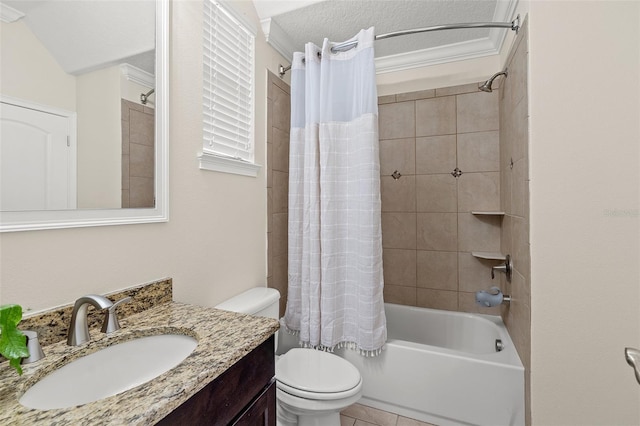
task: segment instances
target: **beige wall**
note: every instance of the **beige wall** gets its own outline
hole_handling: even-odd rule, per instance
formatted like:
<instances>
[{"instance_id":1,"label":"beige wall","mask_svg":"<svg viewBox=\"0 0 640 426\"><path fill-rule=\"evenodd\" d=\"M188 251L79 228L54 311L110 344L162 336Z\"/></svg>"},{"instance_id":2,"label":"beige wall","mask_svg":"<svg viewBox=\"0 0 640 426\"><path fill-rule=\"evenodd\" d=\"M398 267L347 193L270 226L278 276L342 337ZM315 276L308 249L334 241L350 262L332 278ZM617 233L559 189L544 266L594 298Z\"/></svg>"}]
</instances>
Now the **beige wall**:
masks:
<instances>
[{"instance_id":1,"label":"beige wall","mask_svg":"<svg viewBox=\"0 0 640 426\"><path fill-rule=\"evenodd\" d=\"M530 89L531 305L532 327L531 379L532 417L534 425L640 425L640 388L623 356L624 346L640 347L640 2L532 1L530 5L529 33Z\"/></svg>"},{"instance_id":2,"label":"beige wall","mask_svg":"<svg viewBox=\"0 0 640 426\"><path fill-rule=\"evenodd\" d=\"M9 233L0 234L1 263L0 268L0 289L1 303L20 303L26 308L41 309L69 303L86 293L104 293L165 277L174 277L174 298L179 301L211 306L250 287L266 284L266 183L264 167L257 179L198 170L197 155L202 145L201 103L202 96L201 1L177 1L171 3L170 136L169 140L170 160L170 219L168 223ZM257 53L256 118L256 157L258 163L266 164L265 141L266 113L266 67L276 71L278 64L284 61L264 42L264 37L258 35L256 42ZM234 2L259 29L259 24L250 2Z\"/></svg>"},{"instance_id":3,"label":"beige wall","mask_svg":"<svg viewBox=\"0 0 640 426\"><path fill-rule=\"evenodd\" d=\"M6 95L37 103L70 111L76 111L76 97L75 78L62 70L55 60L22 21L10 23L0 22L0 50L2 57L0 64L0 91L2 95Z\"/></svg>"},{"instance_id":4,"label":"beige wall","mask_svg":"<svg viewBox=\"0 0 640 426\"><path fill-rule=\"evenodd\" d=\"M76 78L77 110L77 197L79 208L119 208L121 204L121 121L121 73L117 65L81 75Z\"/></svg>"}]
</instances>

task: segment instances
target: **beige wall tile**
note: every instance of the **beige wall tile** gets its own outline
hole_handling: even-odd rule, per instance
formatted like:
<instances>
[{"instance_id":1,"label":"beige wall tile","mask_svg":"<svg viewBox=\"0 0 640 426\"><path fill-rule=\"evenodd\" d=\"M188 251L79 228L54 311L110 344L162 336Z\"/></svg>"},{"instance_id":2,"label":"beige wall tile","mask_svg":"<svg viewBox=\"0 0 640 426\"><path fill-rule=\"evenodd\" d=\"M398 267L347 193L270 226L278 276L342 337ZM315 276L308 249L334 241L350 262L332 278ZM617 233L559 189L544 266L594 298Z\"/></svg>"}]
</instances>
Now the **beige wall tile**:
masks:
<instances>
[{"instance_id":1,"label":"beige wall tile","mask_svg":"<svg viewBox=\"0 0 640 426\"><path fill-rule=\"evenodd\" d=\"M267 188L272 188L273 184L273 143L267 143L266 146L267 156L266 179L266 184ZM268 131L267 133L272 133Z\"/></svg>"},{"instance_id":2,"label":"beige wall tile","mask_svg":"<svg viewBox=\"0 0 640 426\"><path fill-rule=\"evenodd\" d=\"M456 213L417 213L417 249L422 250L447 251L457 251L456 243L458 236Z\"/></svg>"},{"instance_id":3,"label":"beige wall tile","mask_svg":"<svg viewBox=\"0 0 640 426\"><path fill-rule=\"evenodd\" d=\"M389 285L385 283L383 291L383 297L385 302L390 303L406 305L411 306L416 306L416 286L407 287L403 286Z\"/></svg>"},{"instance_id":4,"label":"beige wall tile","mask_svg":"<svg viewBox=\"0 0 640 426\"><path fill-rule=\"evenodd\" d=\"M396 96L397 102L408 101L413 100L426 99L435 97L435 89L431 89L427 90L398 94Z\"/></svg>"},{"instance_id":5,"label":"beige wall tile","mask_svg":"<svg viewBox=\"0 0 640 426\"><path fill-rule=\"evenodd\" d=\"M528 188L526 174L527 164L528 162L524 159L520 159L514 163L514 166L512 171L511 194L511 210L514 216L524 217L526 216L525 209L525 204L528 197Z\"/></svg>"},{"instance_id":6,"label":"beige wall tile","mask_svg":"<svg viewBox=\"0 0 640 426\"><path fill-rule=\"evenodd\" d=\"M393 95L379 96L378 99L378 104L380 105L384 104L395 103L396 101L396 96L395 94Z\"/></svg>"},{"instance_id":7,"label":"beige wall tile","mask_svg":"<svg viewBox=\"0 0 640 426\"><path fill-rule=\"evenodd\" d=\"M273 106L272 125L276 128L285 131L289 131L290 127L290 120L291 116L290 111L291 106L290 103L290 95L280 88L274 85L269 85L273 89L271 98Z\"/></svg>"},{"instance_id":8,"label":"beige wall tile","mask_svg":"<svg viewBox=\"0 0 640 426\"><path fill-rule=\"evenodd\" d=\"M495 91L491 93L481 92L457 95L457 132L462 133L498 130L499 126L498 96L499 92Z\"/></svg>"},{"instance_id":9,"label":"beige wall tile","mask_svg":"<svg viewBox=\"0 0 640 426\"><path fill-rule=\"evenodd\" d=\"M480 83L472 83L468 84L443 88L436 88L436 96L440 97L443 96L448 96L466 93L474 93L479 91L478 87L479 87Z\"/></svg>"},{"instance_id":10,"label":"beige wall tile","mask_svg":"<svg viewBox=\"0 0 640 426\"><path fill-rule=\"evenodd\" d=\"M456 167L456 135L448 135L446 136L425 137L416 139L416 174L451 173Z\"/></svg>"},{"instance_id":11,"label":"beige wall tile","mask_svg":"<svg viewBox=\"0 0 640 426\"><path fill-rule=\"evenodd\" d=\"M415 102L416 108L416 136L431 136L456 134L456 98L452 96L447 97L419 100Z\"/></svg>"},{"instance_id":12,"label":"beige wall tile","mask_svg":"<svg viewBox=\"0 0 640 426\"><path fill-rule=\"evenodd\" d=\"M457 179L450 174L435 174L431 175L416 175L416 208L418 212L458 212L457 189Z\"/></svg>"},{"instance_id":13,"label":"beige wall tile","mask_svg":"<svg viewBox=\"0 0 640 426\"><path fill-rule=\"evenodd\" d=\"M129 146L130 142L129 131L129 122L124 120L122 122L121 140L122 144L122 154L124 155L128 155L129 153Z\"/></svg>"},{"instance_id":14,"label":"beige wall tile","mask_svg":"<svg viewBox=\"0 0 640 426\"><path fill-rule=\"evenodd\" d=\"M134 208L142 208L153 207L155 203L154 194L154 178L140 177L134 177L130 177L129 202L129 207Z\"/></svg>"},{"instance_id":15,"label":"beige wall tile","mask_svg":"<svg viewBox=\"0 0 640 426\"><path fill-rule=\"evenodd\" d=\"M458 292L454 291L428 289L418 288L417 291L417 306L422 307L454 311L458 310Z\"/></svg>"},{"instance_id":16,"label":"beige wall tile","mask_svg":"<svg viewBox=\"0 0 640 426\"><path fill-rule=\"evenodd\" d=\"M155 123L154 115L130 109L130 130L129 135L131 144L141 144L153 147L155 142L154 121Z\"/></svg>"},{"instance_id":17,"label":"beige wall tile","mask_svg":"<svg viewBox=\"0 0 640 426\"><path fill-rule=\"evenodd\" d=\"M415 136L415 102L405 102L389 104L384 104L379 106L379 139L391 139L410 138Z\"/></svg>"},{"instance_id":18,"label":"beige wall tile","mask_svg":"<svg viewBox=\"0 0 640 426\"><path fill-rule=\"evenodd\" d=\"M458 257L456 252L432 251L427 251L417 250L417 286L423 288L458 291L458 265L457 267Z\"/></svg>"},{"instance_id":19,"label":"beige wall tile","mask_svg":"<svg viewBox=\"0 0 640 426\"><path fill-rule=\"evenodd\" d=\"M412 249L416 249L416 213L382 213L382 240L384 248L391 248Z\"/></svg>"},{"instance_id":20,"label":"beige wall tile","mask_svg":"<svg viewBox=\"0 0 640 426\"><path fill-rule=\"evenodd\" d=\"M395 285L409 287L416 285L416 250L392 249L384 249L383 254L383 263L384 279L385 285Z\"/></svg>"},{"instance_id":21,"label":"beige wall tile","mask_svg":"<svg viewBox=\"0 0 640 426\"><path fill-rule=\"evenodd\" d=\"M390 176L382 176L380 180L381 190L382 212L415 212L416 208L416 176L410 175L408 176L403 176L397 180Z\"/></svg>"},{"instance_id":22,"label":"beige wall tile","mask_svg":"<svg viewBox=\"0 0 640 426\"><path fill-rule=\"evenodd\" d=\"M273 171L273 186L272 197L273 213L284 213L288 211L288 173L277 171Z\"/></svg>"},{"instance_id":23,"label":"beige wall tile","mask_svg":"<svg viewBox=\"0 0 640 426\"><path fill-rule=\"evenodd\" d=\"M470 213L458 213L458 250L466 252L479 251L500 252L500 223L501 219L499 217L485 216L475 216Z\"/></svg>"},{"instance_id":24,"label":"beige wall tile","mask_svg":"<svg viewBox=\"0 0 640 426\"><path fill-rule=\"evenodd\" d=\"M155 164L154 147L146 145L132 143L130 144L129 165L129 173L131 177L146 177L153 178L154 174Z\"/></svg>"},{"instance_id":25,"label":"beige wall tile","mask_svg":"<svg viewBox=\"0 0 640 426\"><path fill-rule=\"evenodd\" d=\"M511 254L513 259L514 268L525 277L529 277L530 273L530 259L529 236L529 224L527 219L518 217L512 217L513 226L512 231L513 245Z\"/></svg>"},{"instance_id":26,"label":"beige wall tile","mask_svg":"<svg viewBox=\"0 0 640 426\"><path fill-rule=\"evenodd\" d=\"M130 196L128 188L127 190L122 190L121 198L122 208L129 208L129 198Z\"/></svg>"},{"instance_id":27,"label":"beige wall tile","mask_svg":"<svg viewBox=\"0 0 640 426\"><path fill-rule=\"evenodd\" d=\"M288 213L279 213L273 215L273 229L271 233L273 241L272 247L274 256L286 255L288 252Z\"/></svg>"},{"instance_id":28,"label":"beige wall tile","mask_svg":"<svg viewBox=\"0 0 640 426\"><path fill-rule=\"evenodd\" d=\"M396 170L403 175L411 175L415 174L415 165L416 161L415 146L415 138L408 138L404 139L381 140L379 143L380 149L380 167L381 175L385 176L389 176Z\"/></svg>"},{"instance_id":29,"label":"beige wall tile","mask_svg":"<svg viewBox=\"0 0 640 426\"><path fill-rule=\"evenodd\" d=\"M129 176L130 178L129 165L130 161L129 159L129 155L122 155L122 163L121 168L122 166L121 175L122 173L121 184L121 189L129 189Z\"/></svg>"},{"instance_id":30,"label":"beige wall tile","mask_svg":"<svg viewBox=\"0 0 640 426\"><path fill-rule=\"evenodd\" d=\"M277 171L288 172L289 170L289 132L274 128L272 129L273 141L273 158L272 169Z\"/></svg>"},{"instance_id":31,"label":"beige wall tile","mask_svg":"<svg viewBox=\"0 0 640 426\"><path fill-rule=\"evenodd\" d=\"M465 173L457 178L458 188L458 212L483 211L498 211L500 208L500 172L486 172L484 173Z\"/></svg>"},{"instance_id":32,"label":"beige wall tile","mask_svg":"<svg viewBox=\"0 0 640 426\"><path fill-rule=\"evenodd\" d=\"M458 166L464 173L473 172L500 171L500 156L499 131L489 131L487 132L466 133L457 135L457 162Z\"/></svg>"}]
</instances>

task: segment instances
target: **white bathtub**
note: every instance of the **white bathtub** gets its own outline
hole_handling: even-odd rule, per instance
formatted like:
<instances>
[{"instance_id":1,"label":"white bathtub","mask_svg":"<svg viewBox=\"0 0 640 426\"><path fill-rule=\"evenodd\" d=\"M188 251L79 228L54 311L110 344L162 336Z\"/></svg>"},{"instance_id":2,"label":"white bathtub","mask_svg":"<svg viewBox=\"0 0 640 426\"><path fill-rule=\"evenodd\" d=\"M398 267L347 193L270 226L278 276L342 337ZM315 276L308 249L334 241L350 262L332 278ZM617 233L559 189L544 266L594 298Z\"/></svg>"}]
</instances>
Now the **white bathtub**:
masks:
<instances>
[{"instance_id":1,"label":"white bathtub","mask_svg":"<svg viewBox=\"0 0 640 426\"><path fill-rule=\"evenodd\" d=\"M524 425L524 369L513 344L500 317L453 312L391 304L386 304L388 339L386 347L380 356L372 358L364 358L354 351L340 349L335 352L353 363L360 371L363 377L363 404L441 426L452 425ZM496 339L501 339L503 350L496 352Z\"/></svg>"}]
</instances>

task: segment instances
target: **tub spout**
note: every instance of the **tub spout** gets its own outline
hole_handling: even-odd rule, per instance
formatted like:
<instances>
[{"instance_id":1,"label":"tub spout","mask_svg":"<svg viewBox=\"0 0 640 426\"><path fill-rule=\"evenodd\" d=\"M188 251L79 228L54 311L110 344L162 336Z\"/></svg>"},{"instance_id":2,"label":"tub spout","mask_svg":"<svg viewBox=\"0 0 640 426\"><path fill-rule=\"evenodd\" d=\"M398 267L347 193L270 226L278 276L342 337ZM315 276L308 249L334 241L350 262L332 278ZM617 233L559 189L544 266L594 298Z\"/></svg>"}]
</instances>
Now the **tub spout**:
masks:
<instances>
[{"instance_id":1,"label":"tub spout","mask_svg":"<svg viewBox=\"0 0 640 426\"><path fill-rule=\"evenodd\" d=\"M509 304L511 300L511 297L503 294L499 288L494 286L490 288L489 292L485 291L480 291L476 292L476 303L484 307L493 307L497 306L501 304Z\"/></svg>"}]
</instances>

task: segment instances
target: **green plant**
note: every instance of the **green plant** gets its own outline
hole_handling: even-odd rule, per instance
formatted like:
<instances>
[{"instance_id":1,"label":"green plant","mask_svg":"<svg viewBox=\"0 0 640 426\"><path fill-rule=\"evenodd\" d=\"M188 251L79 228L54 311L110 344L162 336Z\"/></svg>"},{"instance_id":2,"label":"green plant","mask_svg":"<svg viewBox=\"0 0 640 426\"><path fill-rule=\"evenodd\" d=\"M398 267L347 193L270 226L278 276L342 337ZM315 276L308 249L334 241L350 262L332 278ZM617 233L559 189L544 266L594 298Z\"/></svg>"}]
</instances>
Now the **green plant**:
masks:
<instances>
[{"instance_id":1,"label":"green plant","mask_svg":"<svg viewBox=\"0 0 640 426\"><path fill-rule=\"evenodd\" d=\"M21 375L22 369L20 364L21 358L30 356L27 348L25 335L16 327L22 318L22 309L20 305L2 305L0 308L0 354L9 360L10 365Z\"/></svg>"}]
</instances>

